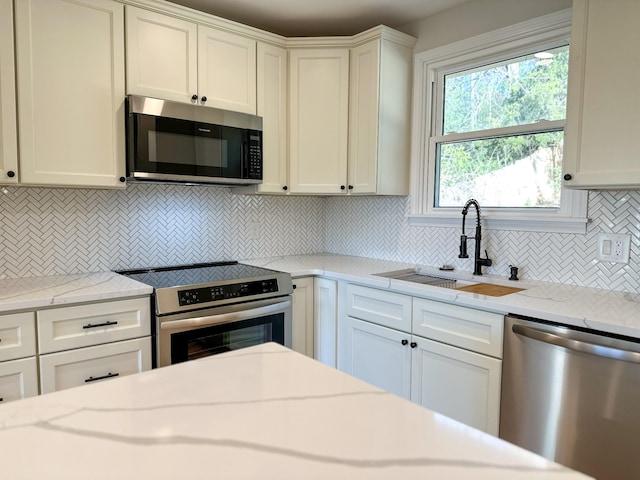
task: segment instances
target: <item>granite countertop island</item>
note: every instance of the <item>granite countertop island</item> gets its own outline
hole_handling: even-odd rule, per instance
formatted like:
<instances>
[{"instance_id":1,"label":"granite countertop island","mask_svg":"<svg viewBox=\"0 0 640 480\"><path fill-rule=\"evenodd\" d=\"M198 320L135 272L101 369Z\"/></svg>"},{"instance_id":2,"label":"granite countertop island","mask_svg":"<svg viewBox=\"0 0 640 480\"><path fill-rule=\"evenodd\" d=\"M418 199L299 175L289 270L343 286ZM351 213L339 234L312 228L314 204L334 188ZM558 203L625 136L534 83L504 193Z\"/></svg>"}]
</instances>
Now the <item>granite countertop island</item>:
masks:
<instances>
[{"instance_id":1,"label":"granite countertop island","mask_svg":"<svg viewBox=\"0 0 640 480\"><path fill-rule=\"evenodd\" d=\"M0 446L3 478L18 479L205 479L458 479L490 480L510 479L578 480L588 478L536 455L399 398L271 342L262 345L95 384L0 405Z\"/></svg>"}]
</instances>

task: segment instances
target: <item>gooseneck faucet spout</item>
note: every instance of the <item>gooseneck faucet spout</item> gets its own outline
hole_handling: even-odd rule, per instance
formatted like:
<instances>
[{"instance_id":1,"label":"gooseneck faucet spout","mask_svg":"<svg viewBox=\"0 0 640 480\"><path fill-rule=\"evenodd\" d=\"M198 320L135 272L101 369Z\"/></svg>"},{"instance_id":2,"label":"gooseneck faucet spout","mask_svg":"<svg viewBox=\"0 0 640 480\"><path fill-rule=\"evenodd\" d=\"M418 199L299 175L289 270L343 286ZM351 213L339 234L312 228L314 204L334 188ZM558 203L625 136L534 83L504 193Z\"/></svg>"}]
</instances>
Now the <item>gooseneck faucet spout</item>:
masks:
<instances>
[{"instance_id":1,"label":"gooseneck faucet spout","mask_svg":"<svg viewBox=\"0 0 640 480\"><path fill-rule=\"evenodd\" d=\"M485 251L486 258L481 258L481 233L480 204L474 199L469 199L465 204L462 211L462 233L460 239L460 249L459 258L469 258L467 251L467 240L471 239L475 240L474 269L473 275L482 275L482 266L492 266L492 260L488 258L488 253ZM475 207L477 219L475 237L468 237L465 233L465 222L468 211L471 206Z\"/></svg>"}]
</instances>

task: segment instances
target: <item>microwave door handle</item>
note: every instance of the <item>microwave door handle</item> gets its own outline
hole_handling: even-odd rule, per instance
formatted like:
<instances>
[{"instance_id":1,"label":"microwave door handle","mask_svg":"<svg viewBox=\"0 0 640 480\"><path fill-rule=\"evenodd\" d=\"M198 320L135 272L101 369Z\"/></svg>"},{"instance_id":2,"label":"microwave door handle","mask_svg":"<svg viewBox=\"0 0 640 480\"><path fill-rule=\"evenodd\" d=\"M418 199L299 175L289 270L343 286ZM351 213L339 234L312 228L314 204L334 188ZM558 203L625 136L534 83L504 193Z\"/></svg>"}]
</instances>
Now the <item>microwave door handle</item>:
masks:
<instances>
[{"instance_id":1,"label":"microwave door handle","mask_svg":"<svg viewBox=\"0 0 640 480\"><path fill-rule=\"evenodd\" d=\"M168 321L160 324L160 330L172 330L197 327L203 327L252 319L260 316L264 316L279 312L290 306L290 301L286 301L270 305L247 310L216 315Z\"/></svg>"}]
</instances>

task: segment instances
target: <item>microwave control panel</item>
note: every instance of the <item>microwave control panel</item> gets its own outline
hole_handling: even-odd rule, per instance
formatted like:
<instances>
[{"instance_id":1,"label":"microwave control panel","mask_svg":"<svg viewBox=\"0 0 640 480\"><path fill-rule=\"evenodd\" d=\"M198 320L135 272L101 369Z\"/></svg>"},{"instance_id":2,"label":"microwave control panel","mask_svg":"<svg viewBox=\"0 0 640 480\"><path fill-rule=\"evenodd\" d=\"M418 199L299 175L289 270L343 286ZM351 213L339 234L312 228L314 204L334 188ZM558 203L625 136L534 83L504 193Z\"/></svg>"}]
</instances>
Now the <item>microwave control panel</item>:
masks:
<instances>
[{"instance_id":1,"label":"microwave control panel","mask_svg":"<svg viewBox=\"0 0 640 480\"><path fill-rule=\"evenodd\" d=\"M262 178L262 141L261 132L255 131L249 131L248 153L247 178L261 180Z\"/></svg>"},{"instance_id":2,"label":"microwave control panel","mask_svg":"<svg viewBox=\"0 0 640 480\"><path fill-rule=\"evenodd\" d=\"M179 306L194 305L224 300L253 296L268 293L273 293L278 292L278 283L276 279L262 280L232 284L221 285L183 290L178 291Z\"/></svg>"}]
</instances>

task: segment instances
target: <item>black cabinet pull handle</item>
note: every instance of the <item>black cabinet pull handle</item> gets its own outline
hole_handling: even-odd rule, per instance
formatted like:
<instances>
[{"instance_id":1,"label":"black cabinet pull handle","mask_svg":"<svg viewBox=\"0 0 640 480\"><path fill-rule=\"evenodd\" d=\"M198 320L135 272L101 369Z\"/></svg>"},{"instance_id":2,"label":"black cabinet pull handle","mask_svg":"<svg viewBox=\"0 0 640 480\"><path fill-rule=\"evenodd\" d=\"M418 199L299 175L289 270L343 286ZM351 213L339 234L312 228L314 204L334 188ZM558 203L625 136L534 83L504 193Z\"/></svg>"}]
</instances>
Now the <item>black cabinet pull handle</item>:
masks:
<instances>
[{"instance_id":1,"label":"black cabinet pull handle","mask_svg":"<svg viewBox=\"0 0 640 480\"><path fill-rule=\"evenodd\" d=\"M122 184L123 183L126 181L125 177L120 177L119 180Z\"/></svg>"},{"instance_id":2,"label":"black cabinet pull handle","mask_svg":"<svg viewBox=\"0 0 640 480\"><path fill-rule=\"evenodd\" d=\"M90 377L87 379L85 379L85 383L88 383L96 381L119 376L119 373L114 373L113 375L110 371L108 374L103 376L97 377Z\"/></svg>"},{"instance_id":3,"label":"black cabinet pull handle","mask_svg":"<svg viewBox=\"0 0 640 480\"><path fill-rule=\"evenodd\" d=\"M353 190L354 186L353 188L353 185L349 185L348 188L349 190Z\"/></svg>"},{"instance_id":4,"label":"black cabinet pull handle","mask_svg":"<svg viewBox=\"0 0 640 480\"><path fill-rule=\"evenodd\" d=\"M294 290L297 289L297 285L295 284L293 284L292 287Z\"/></svg>"},{"instance_id":5,"label":"black cabinet pull handle","mask_svg":"<svg viewBox=\"0 0 640 480\"><path fill-rule=\"evenodd\" d=\"M191 98L192 100L196 101L198 98L199 97L195 94L193 94Z\"/></svg>"},{"instance_id":6,"label":"black cabinet pull handle","mask_svg":"<svg viewBox=\"0 0 640 480\"><path fill-rule=\"evenodd\" d=\"M88 324L83 326L83 329L97 328L100 327L116 325L119 323L116 321L108 321L103 323L97 324Z\"/></svg>"},{"instance_id":7,"label":"black cabinet pull handle","mask_svg":"<svg viewBox=\"0 0 640 480\"><path fill-rule=\"evenodd\" d=\"M207 97L206 96L202 96L201 99L202 102L206 102L207 101Z\"/></svg>"},{"instance_id":8,"label":"black cabinet pull handle","mask_svg":"<svg viewBox=\"0 0 640 480\"><path fill-rule=\"evenodd\" d=\"M345 185L341 185L340 188L341 190L345 190L346 189Z\"/></svg>"},{"instance_id":9,"label":"black cabinet pull handle","mask_svg":"<svg viewBox=\"0 0 640 480\"><path fill-rule=\"evenodd\" d=\"M410 348L415 348L417 347L417 343L415 342L411 342L410 346L412 347Z\"/></svg>"},{"instance_id":10,"label":"black cabinet pull handle","mask_svg":"<svg viewBox=\"0 0 640 480\"><path fill-rule=\"evenodd\" d=\"M13 171L7 171L7 175L10 179L11 178L15 177L15 172Z\"/></svg>"},{"instance_id":11,"label":"black cabinet pull handle","mask_svg":"<svg viewBox=\"0 0 640 480\"><path fill-rule=\"evenodd\" d=\"M3 402L3 398L1 396L0 398L0 402Z\"/></svg>"},{"instance_id":12,"label":"black cabinet pull handle","mask_svg":"<svg viewBox=\"0 0 640 480\"><path fill-rule=\"evenodd\" d=\"M568 181L572 179L572 175L570 174L565 174L564 177L563 177L565 181Z\"/></svg>"},{"instance_id":13,"label":"black cabinet pull handle","mask_svg":"<svg viewBox=\"0 0 640 480\"><path fill-rule=\"evenodd\" d=\"M283 190L286 191L288 190L288 188L285 184L285 186L283 186Z\"/></svg>"},{"instance_id":14,"label":"black cabinet pull handle","mask_svg":"<svg viewBox=\"0 0 640 480\"><path fill-rule=\"evenodd\" d=\"M408 340L407 339L403 339L401 342L402 345L406 345L408 344Z\"/></svg>"}]
</instances>

